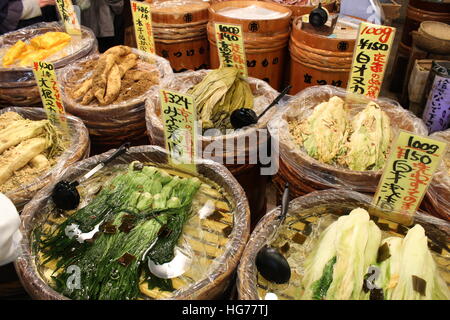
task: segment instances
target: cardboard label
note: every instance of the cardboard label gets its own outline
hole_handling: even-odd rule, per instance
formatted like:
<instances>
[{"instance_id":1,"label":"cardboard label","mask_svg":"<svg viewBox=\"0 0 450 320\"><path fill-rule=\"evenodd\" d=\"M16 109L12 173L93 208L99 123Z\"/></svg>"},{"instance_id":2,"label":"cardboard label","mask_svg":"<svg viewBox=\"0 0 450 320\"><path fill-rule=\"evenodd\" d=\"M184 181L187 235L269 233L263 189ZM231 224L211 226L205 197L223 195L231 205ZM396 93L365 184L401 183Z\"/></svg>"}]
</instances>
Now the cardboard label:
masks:
<instances>
[{"instance_id":1,"label":"cardboard label","mask_svg":"<svg viewBox=\"0 0 450 320\"><path fill-rule=\"evenodd\" d=\"M153 35L152 24L151 9L150 5L142 2L134 1L130 1L131 5L131 9L134 23L134 27L137 45L137 48L142 51L155 54L154 36Z\"/></svg>"},{"instance_id":2,"label":"cardboard label","mask_svg":"<svg viewBox=\"0 0 450 320\"><path fill-rule=\"evenodd\" d=\"M169 162L182 170L194 173L197 172L195 163L197 142L196 114L196 110L193 97L187 95L172 91L161 89L160 92L162 118L164 129L166 149L168 150L170 157Z\"/></svg>"},{"instance_id":3,"label":"cardboard label","mask_svg":"<svg viewBox=\"0 0 450 320\"><path fill-rule=\"evenodd\" d=\"M398 138L393 145L382 176L373 200L375 205L385 210L404 215L414 215L432 179L434 173L438 167L442 158L445 154L447 146L445 142L414 134L404 131L400 131Z\"/></svg>"},{"instance_id":4,"label":"cardboard label","mask_svg":"<svg viewBox=\"0 0 450 320\"><path fill-rule=\"evenodd\" d=\"M217 23L215 23L215 30L218 53L220 62L220 66L230 67L234 67L238 69L242 77L248 77L247 64L243 37L242 26L240 25Z\"/></svg>"},{"instance_id":5,"label":"cardboard label","mask_svg":"<svg viewBox=\"0 0 450 320\"><path fill-rule=\"evenodd\" d=\"M67 128L67 120L65 116L65 109L62 102L60 87L57 80L54 64L42 61L33 63L33 72L38 86L41 99L48 118L52 124L59 123L62 127Z\"/></svg>"},{"instance_id":6,"label":"cardboard label","mask_svg":"<svg viewBox=\"0 0 450 320\"><path fill-rule=\"evenodd\" d=\"M381 89L384 76L387 66L390 52L395 34L395 28L362 22L359 27L357 39L353 56L353 60L349 78L347 90L350 92L366 96L372 99L376 99L379 95Z\"/></svg>"},{"instance_id":7,"label":"cardboard label","mask_svg":"<svg viewBox=\"0 0 450 320\"><path fill-rule=\"evenodd\" d=\"M79 22L77 17L71 0L56 0L57 9L61 18L64 23L66 32L72 35L81 35L81 30Z\"/></svg>"}]
</instances>

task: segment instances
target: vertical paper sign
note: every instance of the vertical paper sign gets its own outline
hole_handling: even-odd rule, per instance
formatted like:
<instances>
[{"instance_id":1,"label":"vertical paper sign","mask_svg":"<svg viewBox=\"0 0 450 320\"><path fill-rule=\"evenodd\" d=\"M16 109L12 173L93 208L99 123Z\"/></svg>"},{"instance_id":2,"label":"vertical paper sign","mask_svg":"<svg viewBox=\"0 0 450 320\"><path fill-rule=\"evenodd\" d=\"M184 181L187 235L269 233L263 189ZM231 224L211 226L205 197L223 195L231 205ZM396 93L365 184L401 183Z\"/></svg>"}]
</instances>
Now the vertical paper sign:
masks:
<instances>
[{"instance_id":1,"label":"vertical paper sign","mask_svg":"<svg viewBox=\"0 0 450 320\"><path fill-rule=\"evenodd\" d=\"M432 86L423 115L423 119L430 131L430 133L437 131L445 130L449 126L450 122L450 77L443 77L436 75L434 80Z\"/></svg>"},{"instance_id":2,"label":"vertical paper sign","mask_svg":"<svg viewBox=\"0 0 450 320\"><path fill-rule=\"evenodd\" d=\"M366 96L372 99L376 99L380 92L389 57L390 52L395 34L395 28L362 22L360 26L353 56L353 60L347 90L350 92Z\"/></svg>"},{"instance_id":3,"label":"vertical paper sign","mask_svg":"<svg viewBox=\"0 0 450 320\"><path fill-rule=\"evenodd\" d=\"M178 167L183 170L195 173L197 172L194 162L196 155L196 109L194 104L194 100L191 96L172 91L161 89L160 94L162 109L162 119L164 127L166 146L170 156L169 160L171 164Z\"/></svg>"},{"instance_id":4,"label":"vertical paper sign","mask_svg":"<svg viewBox=\"0 0 450 320\"><path fill-rule=\"evenodd\" d=\"M73 35L81 35L81 30L80 25L78 20L71 0L56 0L56 3L60 16L64 23L66 32Z\"/></svg>"},{"instance_id":5,"label":"vertical paper sign","mask_svg":"<svg viewBox=\"0 0 450 320\"><path fill-rule=\"evenodd\" d=\"M444 142L417 135L404 131L400 131L398 138L393 145L376 193L374 197L374 204L383 209L405 215L413 215L420 204L434 173L446 151L447 144Z\"/></svg>"},{"instance_id":6,"label":"vertical paper sign","mask_svg":"<svg viewBox=\"0 0 450 320\"><path fill-rule=\"evenodd\" d=\"M153 34L152 26L151 9L149 4L144 3L135 1L131 1L131 7L134 24L135 33L137 45L137 48L142 51L150 53L155 53L155 48Z\"/></svg>"},{"instance_id":7,"label":"vertical paper sign","mask_svg":"<svg viewBox=\"0 0 450 320\"><path fill-rule=\"evenodd\" d=\"M48 118L52 124L59 123L63 128L67 128L67 121L65 115L65 109L62 103L60 87L57 81L54 64L41 61L41 62L33 62L33 71L38 87L41 99Z\"/></svg>"},{"instance_id":8,"label":"vertical paper sign","mask_svg":"<svg viewBox=\"0 0 450 320\"><path fill-rule=\"evenodd\" d=\"M216 42L217 44L220 66L230 67L234 67L238 69L243 77L247 77L248 75L246 58L243 38L242 25L215 23Z\"/></svg>"}]
</instances>

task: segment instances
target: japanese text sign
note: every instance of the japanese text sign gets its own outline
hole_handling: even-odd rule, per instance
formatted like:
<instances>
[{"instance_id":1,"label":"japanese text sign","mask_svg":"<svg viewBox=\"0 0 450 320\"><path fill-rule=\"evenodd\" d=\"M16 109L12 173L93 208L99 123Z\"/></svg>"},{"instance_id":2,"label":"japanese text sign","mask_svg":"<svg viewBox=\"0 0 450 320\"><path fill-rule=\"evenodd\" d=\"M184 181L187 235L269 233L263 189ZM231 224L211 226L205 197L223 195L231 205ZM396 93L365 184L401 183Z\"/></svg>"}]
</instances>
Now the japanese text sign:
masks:
<instances>
[{"instance_id":1,"label":"japanese text sign","mask_svg":"<svg viewBox=\"0 0 450 320\"><path fill-rule=\"evenodd\" d=\"M155 48L153 35L152 24L151 9L149 4L144 3L136 1L131 1L131 7L134 24L135 33L137 45L137 48L142 51L150 53L155 53Z\"/></svg>"},{"instance_id":2,"label":"japanese text sign","mask_svg":"<svg viewBox=\"0 0 450 320\"><path fill-rule=\"evenodd\" d=\"M417 135L404 131L400 131L398 138L393 145L376 193L374 197L374 204L385 210L406 215L413 215L420 204L423 197L432 179L433 175L446 151L447 144L441 141Z\"/></svg>"},{"instance_id":3,"label":"japanese text sign","mask_svg":"<svg viewBox=\"0 0 450 320\"><path fill-rule=\"evenodd\" d=\"M73 5L71 0L56 0L56 4L58 9L59 14L61 18L64 23L66 32L73 35L81 35L81 31L79 22L75 13Z\"/></svg>"},{"instance_id":4,"label":"japanese text sign","mask_svg":"<svg viewBox=\"0 0 450 320\"><path fill-rule=\"evenodd\" d=\"M432 86L423 115L423 119L430 131L430 133L437 131L445 130L449 126L450 122L450 77L435 76Z\"/></svg>"},{"instance_id":5,"label":"japanese text sign","mask_svg":"<svg viewBox=\"0 0 450 320\"><path fill-rule=\"evenodd\" d=\"M170 156L169 160L171 164L178 167L183 170L196 173L196 167L194 163L196 156L196 109L194 104L194 100L191 96L172 91L161 89L160 96L162 109L161 110L166 144L166 148Z\"/></svg>"},{"instance_id":6,"label":"japanese text sign","mask_svg":"<svg viewBox=\"0 0 450 320\"><path fill-rule=\"evenodd\" d=\"M240 25L217 23L215 23L216 42L217 44L219 58L221 67L234 67L238 69L243 77L247 77L248 75L246 57L243 37L242 26Z\"/></svg>"},{"instance_id":7,"label":"japanese text sign","mask_svg":"<svg viewBox=\"0 0 450 320\"><path fill-rule=\"evenodd\" d=\"M395 34L395 28L362 22L360 25L356 42L347 90L350 92L364 95L372 99L376 99L380 92L389 57L390 52Z\"/></svg>"},{"instance_id":8,"label":"japanese text sign","mask_svg":"<svg viewBox=\"0 0 450 320\"><path fill-rule=\"evenodd\" d=\"M54 64L41 61L39 62L34 62L33 67L33 71L38 87L43 106L51 123L60 123L63 127L67 127L67 121L65 115L65 109L62 102L60 87L57 81Z\"/></svg>"}]
</instances>

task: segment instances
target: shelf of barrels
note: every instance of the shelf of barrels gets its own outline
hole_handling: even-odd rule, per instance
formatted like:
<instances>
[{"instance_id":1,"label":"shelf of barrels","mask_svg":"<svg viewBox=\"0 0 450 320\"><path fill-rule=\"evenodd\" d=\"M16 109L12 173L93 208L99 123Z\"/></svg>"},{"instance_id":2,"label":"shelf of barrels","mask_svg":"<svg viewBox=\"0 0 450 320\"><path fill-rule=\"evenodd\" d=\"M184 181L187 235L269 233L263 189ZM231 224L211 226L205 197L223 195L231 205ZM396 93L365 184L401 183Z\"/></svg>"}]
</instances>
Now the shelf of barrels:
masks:
<instances>
[{"instance_id":1,"label":"shelf of barrels","mask_svg":"<svg viewBox=\"0 0 450 320\"><path fill-rule=\"evenodd\" d=\"M296 97L313 86L324 85L346 89L348 81L360 18L347 16L337 20L331 37L313 28L303 28L302 16L308 14L316 5L306 5L300 1L295 5L287 5L280 1L215 1L207 2L187 0L174 2L174 6L153 4L152 20L156 54L169 61L175 76L180 76L179 81L197 83L205 76L204 69L216 69L220 66L213 23L219 22L242 25L244 36L245 52L249 77L255 78L252 90L273 99L288 84L292 86L288 95ZM382 94L400 101L403 107L413 112L418 118L422 117L424 103L430 89L429 78L433 71L432 64L450 60L450 40L449 36L450 12L450 3L415 0L393 0L382 2L386 24L397 27L396 43L392 52ZM246 144L244 162L232 161L225 165L244 190L249 203L252 230L268 210L267 189L275 190L276 197L270 196L270 208L278 204L287 181L291 187L291 197L295 198L312 192L337 187L328 181L310 178L309 171L317 171L335 177L335 181L344 181L343 187L350 184L352 190L366 194L374 194L381 172L353 172L335 169L313 162L307 157L297 157L282 148L290 148L280 140L279 172L271 176L261 175L261 168L268 164L249 162L250 154L258 153L260 148L267 148L267 136L258 136L256 144ZM156 133L151 101L143 99L101 110L73 105L68 106L68 112L81 119L89 131L91 156L117 147L125 141L130 141L135 145L151 144L164 147L164 137ZM39 93L29 70L0 68L0 107L15 106L22 107L39 106ZM12 264L8 264L0 273L0 298L26 298ZM244 8L253 5L279 13L279 17L267 20L260 17L229 17L219 13L226 8ZM80 53L55 64L59 70L97 51L94 38L90 30L83 28L84 37L93 38ZM449 219L447 209L438 206L433 196L427 196L422 209L442 218ZM426 129L416 125L416 120L406 115L395 119L394 124L402 129L426 133ZM137 47L130 12L125 11L125 46ZM224 145L234 145L237 149L237 141L255 132L245 132L228 137L222 136ZM322 102L330 98L336 91L330 91L323 97L315 97L315 91L310 91L312 96L300 96L306 101ZM339 12L339 1L323 1L323 6L332 14ZM11 43L20 40L17 35L5 35L10 38L0 43ZM231 155L223 154L223 159L236 157L240 150L232 150ZM448 189L444 195L440 189L438 193L449 201ZM205 139L202 143L204 151L211 141ZM268 118L260 127L267 131ZM41 33L45 30L35 30L31 33Z\"/></svg>"}]
</instances>

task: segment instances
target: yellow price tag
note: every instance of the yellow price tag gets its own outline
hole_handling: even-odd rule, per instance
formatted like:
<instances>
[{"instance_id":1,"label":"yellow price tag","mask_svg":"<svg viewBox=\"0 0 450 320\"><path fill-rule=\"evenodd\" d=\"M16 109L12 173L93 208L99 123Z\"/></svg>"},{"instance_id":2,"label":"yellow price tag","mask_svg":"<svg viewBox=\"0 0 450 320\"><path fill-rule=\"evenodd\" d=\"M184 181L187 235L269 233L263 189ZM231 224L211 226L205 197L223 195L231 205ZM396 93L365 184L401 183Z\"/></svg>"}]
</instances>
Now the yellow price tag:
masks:
<instances>
[{"instance_id":1,"label":"yellow price tag","mask_svg":"<svg viewBox=\"0 0 450 320\"><path fill-rule=\"evenodd\" d=\"M243 37L242 26L240 25L231 24L215 23L216 42L217 44L218 54L220 62L220 66L230 67L234 67L238 69L243 77L248 77L247 64Z\"/></svg>"},{"instance_id":2,"label":"yellow price tag","mask_svg":"<svg viewBox=\"0 0 450 320\"><path fill-rule=\"evenodd\" d=\"M149 4L144 3L136 1L130 1L134 25L137 47L139 50L150 53L155 53L154 36L153 38L152 24L151 9Z\"/></svg>"},{"instance_id":3,"label":"yellow price tag","mask_svg":"<svg viewBox=\"0 0 450 320\"><path fill-rule=\"evenodd\" d=\"M62 102L60 87L57 80L54 64L42 61L33 63L33 71L38 87L41 99L48 118L52 124L60 124L65 129L67 129L67 120L65 116L65 109Z\"/></svg>"},{"instance_id":4,"label":"yellow price tag","mask_svg":"<svg viewBox=\"0 0 450 320\"><path fill-rule=\"evenodd\" d=\"M445 142L414 134L402 130L393 145L382 175L378 188L373 200L373 204L386 211L403 215L414 215L423 198L435 172L439 165L446 151L447 144Z\"/></svg>"},{"instance_id":5,"label":"yellow price tag","mask_svg":"<svg viewBox=\"0 0 450 320\"><path fill-rule=\"evenodd\" d=\"M366 96L372 99L376 99L379 95L381 89L385 71L386 70L390 52L395 34L395 28L362 22L359 28L358 35L353 56L353 60L348 83L347 91Z\"/></svg>"},{"instance_id":6,"label":"yellow price tag","mask_svg":"<svg viewBox=\"0 0 450 320\"><path fill-rule=\"evenodd\" d=\"M73 35L81 35L81 30L80 25L78 20L71 0L56 0L56 3L59 14L61 18L64 23L66 32Z\"/></svg>"},{"instance_id":7,"label":"yellow price tag","mask_svg":"<svg viewBox=\"0 0 450 320\"><path fill-rule=\"evenodd\" d=\"M197 172L195 163L197 143L196 110L193 97L188 95L177 92L161 89L160 96L162 109L162 121L163 121L166 146L170 156L169 162L174 166L186 171L193 173Z\"/></svg>"}]
</instances>

